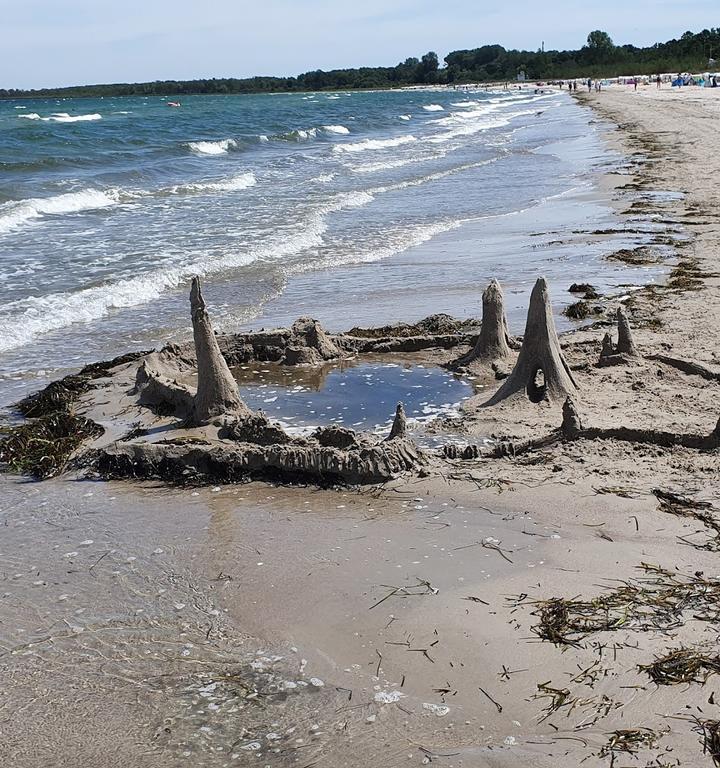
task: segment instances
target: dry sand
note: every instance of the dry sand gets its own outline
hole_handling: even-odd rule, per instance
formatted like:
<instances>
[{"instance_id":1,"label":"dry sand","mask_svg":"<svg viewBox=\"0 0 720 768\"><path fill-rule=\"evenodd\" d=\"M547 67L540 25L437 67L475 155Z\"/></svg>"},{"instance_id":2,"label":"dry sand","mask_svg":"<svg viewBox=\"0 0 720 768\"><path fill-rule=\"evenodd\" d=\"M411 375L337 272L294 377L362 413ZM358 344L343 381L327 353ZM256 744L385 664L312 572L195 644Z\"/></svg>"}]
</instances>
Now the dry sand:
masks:
<instances>
[{"instance_id":1,"label":"dry sand","mask_svg":"<svg viewBox=\"0 0 720 768\"><path fill-rule=\"evenodd\" d=\"M366 491L313 491L256 484L192 490L59 480L31 486L3 477L2 583L0 593L0 757L13 766L299 766L376 768L430 764L482 768L520 766L712 766L696 728L699 721L720 719L720 679L657 687L638 666L682 645L717 653L714 585L696 581L719 576L707 509L706 524L685 514L698 511L683 505L660 506L652 491L658 488L718 505L718 452L583 439L510 458L436 464L429 478L404 480ZM636 341L642 353L676 356L719 370L716 339L720 326L719 279L714 276L720 237L716 129L720 102L711 91L615 91L579 96L620 129L607 137L631 153L629 173L608 180L629 217L650 215L691 236L672 245L684 266L668 288L634 292L630 302ZM631 365L597 369L603 327L581 330L562 339L580 386L579 408L587 424L709 433L717 420L717 383L644 358ZM536 599L596 597L643 573L642 562L679 574L658 576L675 611L661 616L649 584L633 598L587 609L610 629L564 634L571 644L556 645L539 637ZM467 404L464 427L469 435L522 439L559 425L559 407L509 404L485 411L482 396ZM684 193L680 200L647 195L658 190Z\"/></svg>"}]
</instances>

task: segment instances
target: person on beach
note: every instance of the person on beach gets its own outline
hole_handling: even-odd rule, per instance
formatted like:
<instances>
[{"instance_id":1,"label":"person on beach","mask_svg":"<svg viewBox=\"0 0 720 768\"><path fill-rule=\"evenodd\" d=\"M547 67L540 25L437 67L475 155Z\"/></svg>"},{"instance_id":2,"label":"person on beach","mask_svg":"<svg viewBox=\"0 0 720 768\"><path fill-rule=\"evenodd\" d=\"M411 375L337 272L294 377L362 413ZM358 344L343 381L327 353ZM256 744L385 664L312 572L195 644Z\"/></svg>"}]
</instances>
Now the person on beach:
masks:
<instances>
[{"instance_id":1,"label":"person on beach","mask_svg":"<svg viewBox=\"0 0 720 768\"><path fill-rule=\"evenodd\" d=\"M661 87L662 80L660 75L658 73L656 80L656 86L659 90Z\"/></svg>"},{"instance_id":2,"label":"person on beach","mask_svg":"<svg viewBox=\"0 0 720 768\"><path fill-rule=\"evenodd\" d=\"M638 78L636 77L634 78L633 79L634 91L637 91L638 85Z\"/></svg>"},{"instance_id":3,"label":"person on beach","mask_svg":"<svg viewBox=\"0 0 720 768\"><path fill-rule=\"evenodd\" d=\"M590 78L588 78L587 83L588 92L591 92L592 88L592 79Z\"/></svg>"}]
</instances>

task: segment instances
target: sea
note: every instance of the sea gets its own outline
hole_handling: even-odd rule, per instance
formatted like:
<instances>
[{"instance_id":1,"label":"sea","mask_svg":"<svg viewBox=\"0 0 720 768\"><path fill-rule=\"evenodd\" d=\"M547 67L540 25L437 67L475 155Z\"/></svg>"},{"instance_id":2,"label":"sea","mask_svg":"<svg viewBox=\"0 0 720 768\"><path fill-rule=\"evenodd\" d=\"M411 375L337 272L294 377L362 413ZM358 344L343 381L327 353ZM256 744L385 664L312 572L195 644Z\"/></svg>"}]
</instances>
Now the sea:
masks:
<instances>
[{"instance_id":1,"label":"sea","mask_svg":"<svg viewBox=\"0 0 720 768\"><path fill-rule=\"evenodd\" d=\"M0 112L0 406L86 363L190 337L188 281L200 274L210 313L218 331L232 331L291 323L298 315L313 315L331 330L415 320L438 311L466 318L480 315L481 291L493 276L505 289L511 331L522 333L530 288L541 273L550 281L556 312L576 298L566 291L573 281L591 282L602 291L618 291L659 278L658 270L630 268L603 258L620 247L631 247L652 237L653 222L638 222L629 230L609 192L597 184L602 171L626 169L628 160L608 148L602 134L609 128L567 94L528 87L518 90L451 89L183 97L180 107L167 106L172 96L1 101ZM558 314L560 328L570 323Z\"/></svg>"}]
</instances>

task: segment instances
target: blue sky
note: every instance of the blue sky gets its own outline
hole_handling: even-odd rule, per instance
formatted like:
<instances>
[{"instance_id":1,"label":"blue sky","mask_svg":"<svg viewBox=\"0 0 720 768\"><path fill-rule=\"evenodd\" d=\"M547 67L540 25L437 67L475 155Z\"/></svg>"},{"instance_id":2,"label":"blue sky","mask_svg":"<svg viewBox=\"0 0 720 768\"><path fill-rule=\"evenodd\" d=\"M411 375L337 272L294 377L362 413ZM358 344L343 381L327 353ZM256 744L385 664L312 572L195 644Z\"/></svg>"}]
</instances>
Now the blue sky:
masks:
<instances>
[{"instance_id":1,"label":"blue sky","mask_svg":"<svg viewBox=\"0 0 720 768\"><path fill-rule=\"evenodd\" d=\"M0 0L0 87L34 87L163 79L188 79L218 76L289 75L312 69L394 64L409 56L435 50L442 59L448 51L498 42L508 48L537 49L544 40L546 48L576 48L583 44L590 29L607 30L616 43L647 44L680 36L684 30L699 30L720 25L719 0L562 0L499 2L483 0L317 0L204 0Z\"/></svg>"}]
</instances>

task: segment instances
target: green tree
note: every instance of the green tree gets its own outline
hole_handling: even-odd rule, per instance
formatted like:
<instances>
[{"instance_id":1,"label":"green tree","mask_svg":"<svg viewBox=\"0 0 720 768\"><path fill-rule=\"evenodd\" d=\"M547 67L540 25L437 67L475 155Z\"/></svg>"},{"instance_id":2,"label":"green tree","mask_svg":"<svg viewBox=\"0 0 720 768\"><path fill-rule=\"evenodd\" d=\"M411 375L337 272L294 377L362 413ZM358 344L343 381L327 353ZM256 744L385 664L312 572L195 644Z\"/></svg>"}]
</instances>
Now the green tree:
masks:
<instances>
[{"instance_id":1,"label":"green tree","mask_svg":"<svg viewBox=\"0 0 720 768\"><path fill-rule=\"evenodd\" d=\"M587 46L592 50L600 52L609 52L613 50L615 46L609 34L606 32L600 30L596 30L589 33L587 39Z\"/></svg>"}]
</instances>

